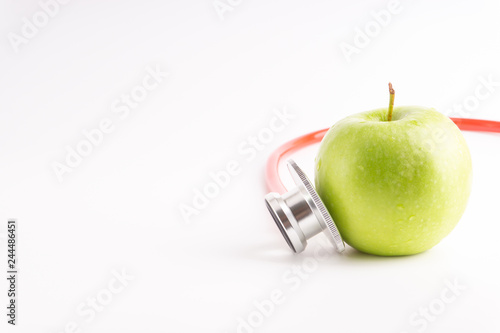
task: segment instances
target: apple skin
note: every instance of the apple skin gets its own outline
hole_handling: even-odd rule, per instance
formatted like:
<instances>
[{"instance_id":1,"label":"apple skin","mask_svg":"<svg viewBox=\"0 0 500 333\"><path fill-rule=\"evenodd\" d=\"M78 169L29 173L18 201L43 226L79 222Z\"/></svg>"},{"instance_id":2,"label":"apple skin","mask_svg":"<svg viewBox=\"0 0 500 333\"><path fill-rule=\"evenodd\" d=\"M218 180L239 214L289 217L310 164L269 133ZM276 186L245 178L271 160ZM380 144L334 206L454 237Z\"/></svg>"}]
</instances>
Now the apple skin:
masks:
<instances>
[{"instance_id":1,"label":"apple skin","mask_svg":"<svg viewBox=\"0 0 500 333\"><path fill-rule=\"evenodd\" d=\"M315 183L319 195L330 213L346 243L362 252L384 256L395 256L416 254L430 249L452 231L464 212L471 189L472 171L470 154L464 138L457 126L447 117L433 109L416 106L402 106L394 108L392 121L387 121L388 109L383 108L352 115L336 123L327 133L322 141L316 158Z\"/></svg>"}]
</instances>

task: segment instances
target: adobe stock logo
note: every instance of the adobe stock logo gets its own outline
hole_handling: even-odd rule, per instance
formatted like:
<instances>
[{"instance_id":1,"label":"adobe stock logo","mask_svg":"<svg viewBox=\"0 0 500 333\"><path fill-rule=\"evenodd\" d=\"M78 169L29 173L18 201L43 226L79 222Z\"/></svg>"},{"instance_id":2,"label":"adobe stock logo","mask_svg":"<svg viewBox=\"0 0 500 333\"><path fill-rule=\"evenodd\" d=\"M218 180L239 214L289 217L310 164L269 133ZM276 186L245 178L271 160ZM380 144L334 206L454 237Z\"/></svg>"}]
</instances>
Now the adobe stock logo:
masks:
<instances>
[{"instance_id":1,"label":"adobe stock logo","mask_svg":"<svg viewBox=\"0 0 500 333\"><path fill-rule=\"evenodd\" d=\"M293 265L283 272L281 280L281 287L275 288L269 293L269 296L263 299L257 299L252 302L252 309L242 316L238 316L236 327L232 332L241 333L255 333L260 332L260 329L271 316L276 313L280 306L289 300L292 300L294 294L320 268L321 263L327 260L334 253L334 249L326 239L320 239L318 244L314 244L312 249L313 256L309 257L304 257L300 262Z\"/></svg>"},{"instance_id":2,"label":"adobe stock logo","mask_svg":"<svg viewBox=\"0 0 500 333\"><path fill-rule=\"evenodd\" d=\"M443 315L453 303L457 301L457 300L467 288L467 286L463 285L456 279L452 282L446 279L444 282L445 287L441 290L438 296L428 302L426 306L419 307L418 311L412 313L409 318L409 324L419 333L425 332L431 324L437 320L439 316ZM403 333L408 333L408 331L404 331Z\"/></svg>"},{"instance_id":3,"label":"adobe stock logo","mask_svg":"<svg viewBox=\"0 0 500 333\"><path fill-rule=\"evenodd\" d=\"M131 281L135 280L134 276L127 273L125 267L120 270L112 270L111 273L113 277L109 279L105 287L100 289L95 293L78 304L75 310L76 318L65 323L56 333L81 333L97 318L107 309L112 307L112 304L118 296L127 289Z\"/></svg>"},{"instance_id":4,"label":"adobe stock logo","mask_svg":"<svg viewBox=\"0 0 500 333\"><path fill-rule=\"evenodd\" d=\"M52 168L59 182L63 182L66 174L70 174L83 163L84 159L91 155L94 150L105 142L110 133L112 133L121 122L129 118L131 113L139 107L154 90L158 88L169 74L161 69L158 64L154 67L148 65L145 69L145 73L142 78L141 82L133 86L128 93L122 93L119 98L116 98L111 105L111 111L114 115L115 119L107 116L102 118L95 127L88 129L82 129L80 139L74 146L68 145L65 146L66 153L64 158L59 161L52 161Z\"/></svg>"},{"instance_id":5,"label":"adobe stock logo","mask_svg":"<svg viewBox=\"0 0 500 333\"><path fill-rule=\"evenodd\" d=\"M232 179L242 172L244 163L248 164L256 158L259 152L264 150L274 139L277 133L282 132L286 127L296 116L288 111L285 106L281 110L275 109L266 127L261 128L255 135L249 136L237 146L238 159L232 159L227 162L224 169L214 172L209 172L209 176L210 180L198 187L196 187L192 190L193 194L190 203L180 203L178 208L183 220L186 224L190 224L193 217L198 216L201 212L209 207L212 200L216 198L224 189L228 187ZM242 157L245 162L240 162Z\"/></svg>"},{"instance_id":6,"label":"adobe stock logo","mask_svg":"<svg viewBox=\"0 0 500 333\"><path fill-rule=\"evenodd\" d=\"M447 109L443 113L450 117L456 116L466 118L470 117L480 106L481 103L491 97L496 91L499 86L500 88L500 81L495 81L492 74L491 74L486 77L484 76L478 76L477 80L479 82L476 86L473 93L467 96L459 103L455 103L452 108Z\"/></svg>"},{"instance_id":7,"label":"adobe stock logo","mask_svg":"<svg viewBox=\"0 0 500 333\"><path fill-rule=\"evenodd\" d=\"M31 20L25 17L22 18L22 25L19 34L12 32L8 33L7 37L14 51L17 53L19 52L19 47L24 44L28 44L30 40L37 36L40 30L47 26L51 19L58 15L61 5L65 5L71 1L69 0L46 0L44 1L39 1L39 7L41 8L32 15Z\"/></svg>"},{"instance_id":8,"label":"adobe stock logo","mask_svg":"<svg viewBox=\"0 0 500 333\"><path fill-rule=\"evenodd\" d=\"M353 43L341 42L339 46L347 62L350 63L354 54L358 54L371 43L373 39L377 37L381 33L382 29L390 24L394 15L401 13L402 7L399 0L390 0L387 5L386 8L379 11L372 11L370 14L373 19L367 22L362 29L358 27L355 27L354 32Z\"/></svg>"},{"instance_id":9,"label":"adobe stock logo","mask_svg":"<svg viewBox=\"0 0 500 333\"><path fill-rule=\"evenodd\" d=\"M213 3L214 8L220 19L220 20L224 21L225 19L226 12L231 12L242 3L242 0L214 0Z\"/></svg>"}]
</instances>

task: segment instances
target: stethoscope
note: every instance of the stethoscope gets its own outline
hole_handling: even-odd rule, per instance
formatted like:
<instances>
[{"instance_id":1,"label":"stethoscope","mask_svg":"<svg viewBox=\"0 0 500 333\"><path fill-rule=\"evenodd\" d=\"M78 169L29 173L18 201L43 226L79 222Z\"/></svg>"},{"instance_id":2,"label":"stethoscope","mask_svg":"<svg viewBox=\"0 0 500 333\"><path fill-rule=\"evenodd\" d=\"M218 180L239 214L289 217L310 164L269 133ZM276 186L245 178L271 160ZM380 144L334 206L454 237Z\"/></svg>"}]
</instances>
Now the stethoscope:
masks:
<instances>
[{"instance_id":1,"label":"stethoscope","mask_svg":"<svg viewBox=\"0 0 500 333\"><path fill-rule=\"evenodd\" d=\"M345 251L345 245L341 235L331 216L307 176L292 159L288 159L287 164L289 171L296 186L288 191L284 185L279 174L279 167L282 159L292 153L322 140L329 128L321 130L304 135L287 142L276 149L268 158L266 168L266 181L269 192L265 197L265 202L267 207L283 236L294 253L301 253L307 245L308 240L322 231L339 252ZM461 130L468 131L491 132L500 133L500 122L486 120L459 118L450 118Z\"/></svg>"}]
</instances>

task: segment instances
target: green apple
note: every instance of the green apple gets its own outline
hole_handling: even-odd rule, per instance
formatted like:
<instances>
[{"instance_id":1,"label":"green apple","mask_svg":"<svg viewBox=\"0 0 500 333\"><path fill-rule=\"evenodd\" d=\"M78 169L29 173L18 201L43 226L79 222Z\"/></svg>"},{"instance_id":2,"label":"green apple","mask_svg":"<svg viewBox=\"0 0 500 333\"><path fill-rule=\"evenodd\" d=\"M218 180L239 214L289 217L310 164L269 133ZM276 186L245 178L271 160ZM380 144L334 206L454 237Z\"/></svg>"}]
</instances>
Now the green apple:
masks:
<instances>
[{"instance_id":1,"label":"green apple","mask_svg":"<svg viewBox=\"0 0 500 333\"><path fill-rule=\"evenodd\" d=\"M431 108L416 106L393 107L393 90L390 106L349 116L335 124L327 133L321 144L316 159L315 182L318 193L331 215L345 241L359 251L382 256L412 255L430 249L451 232L463 214L470 192L472 176L470 153L461 132L449 118Z\"/></svg>"}]
</instances>

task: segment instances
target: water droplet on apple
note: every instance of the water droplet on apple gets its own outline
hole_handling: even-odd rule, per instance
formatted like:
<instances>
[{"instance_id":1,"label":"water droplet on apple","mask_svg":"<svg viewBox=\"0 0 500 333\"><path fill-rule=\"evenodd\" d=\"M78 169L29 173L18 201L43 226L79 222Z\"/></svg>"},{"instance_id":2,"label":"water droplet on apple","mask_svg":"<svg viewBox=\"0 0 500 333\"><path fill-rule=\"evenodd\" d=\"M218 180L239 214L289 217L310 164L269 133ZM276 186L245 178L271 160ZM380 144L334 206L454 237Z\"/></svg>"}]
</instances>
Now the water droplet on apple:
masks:
<instances>
[{"instance_id":1,"label":"water droplet on apple","mask_svg":"<svg viewBox=\"0 0 500 333\"><path fill-rule=\"evenodd\" d=\"M409 221L411 222L415 220L415 216L413 215L409 217Z\"/></svg>"},{"instance_id":2,"label":"water droplet on apple","mask_svg":"<svg viewBox=\"0 0 500 333\"><path fill-rule=\"evenodd\" d=\"M319 171L321 167L322 161L323 160L319 159L316 165L318 171Z\"/></svg>"},{"instance_id":3,"label":"water droplet on apple","mask_svg":"<svg viewBox=\"0 0 500 333\"><path fill-rule=\"evenodd\" d=\"M404 205L402 204L398 204L397 207L398 210L403 210L404 209Z\"/></svg>"}]
</instances>

